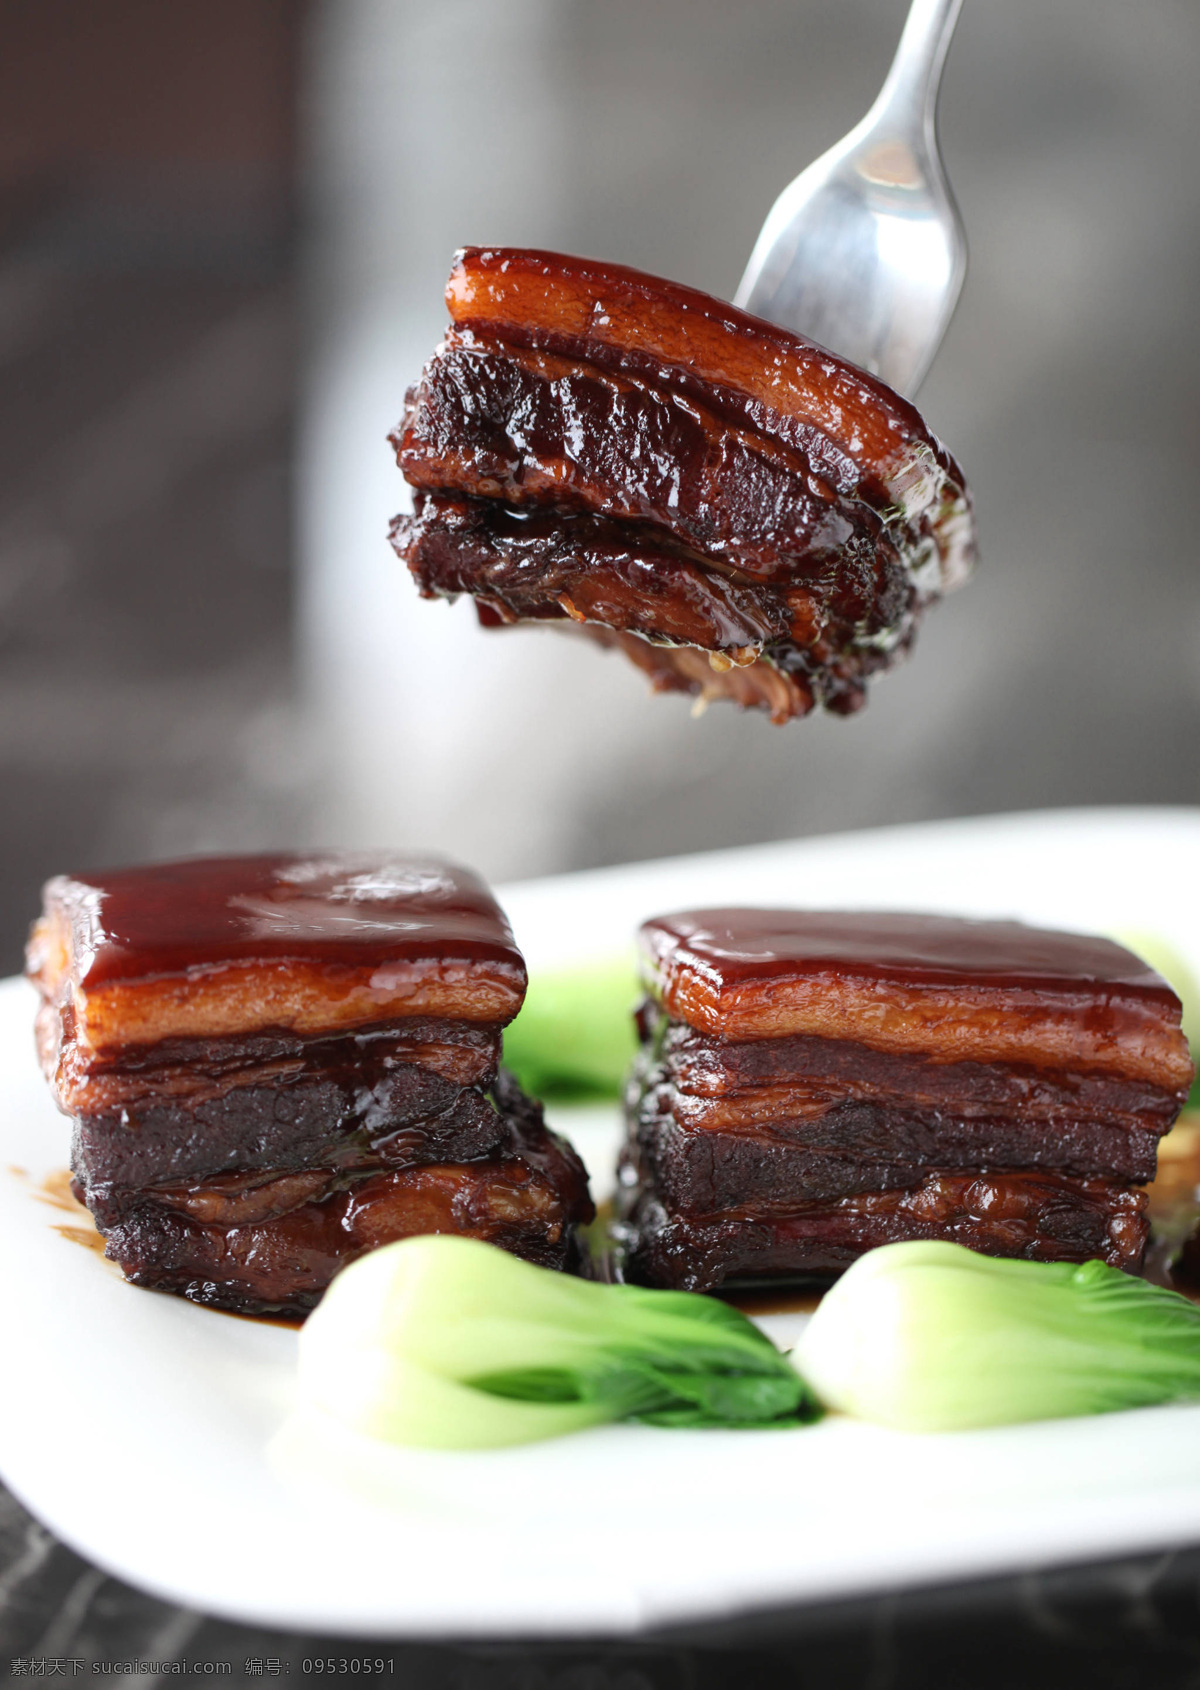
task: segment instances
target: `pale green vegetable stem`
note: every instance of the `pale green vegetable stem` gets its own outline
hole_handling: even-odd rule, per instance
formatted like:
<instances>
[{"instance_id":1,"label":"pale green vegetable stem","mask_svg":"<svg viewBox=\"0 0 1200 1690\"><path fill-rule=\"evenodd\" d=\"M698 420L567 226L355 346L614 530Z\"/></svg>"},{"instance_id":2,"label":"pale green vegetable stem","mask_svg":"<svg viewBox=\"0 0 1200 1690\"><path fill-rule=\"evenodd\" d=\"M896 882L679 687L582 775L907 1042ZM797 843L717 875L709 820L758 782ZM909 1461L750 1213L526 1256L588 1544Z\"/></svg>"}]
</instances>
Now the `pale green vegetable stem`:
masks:
<instances>
[{"instance_id":1,"label":"pale green vegetable stem","mask_svg":"<svg viewBox=\"0 0 1200 1690\"><path fill-rule=\"evenodd\" d=\"M1200 1397L1200 1309L1179 1294L1145 1283L1095 1260L1078 1266L988 1258L947 1242L886 1245L859 1259L826 1295L798 1344L792 1360L826 1407L908 1431L943 1431L1100 1412Z\"/></svg>"},{"instance_id":2,"label":"pale green vegetable stem","mask_svg":"<svg viewBox=\"0 0 1200 1690\"><path fill-rule=\"evenodd\" d=\"M592 1283L527 1264L486 1243L455 1236L427 1236L399 1241L365 1257L340 1274L300 1334L301 1400L364 1434L406 1444L460 1448L496 1446L547 1437L606 1421L634 1417L672 1425L777 1425L814 1412L807 1391L784 1357L743 1315L719 1302L695 1295Z\"/></svg>"}]
</instances>

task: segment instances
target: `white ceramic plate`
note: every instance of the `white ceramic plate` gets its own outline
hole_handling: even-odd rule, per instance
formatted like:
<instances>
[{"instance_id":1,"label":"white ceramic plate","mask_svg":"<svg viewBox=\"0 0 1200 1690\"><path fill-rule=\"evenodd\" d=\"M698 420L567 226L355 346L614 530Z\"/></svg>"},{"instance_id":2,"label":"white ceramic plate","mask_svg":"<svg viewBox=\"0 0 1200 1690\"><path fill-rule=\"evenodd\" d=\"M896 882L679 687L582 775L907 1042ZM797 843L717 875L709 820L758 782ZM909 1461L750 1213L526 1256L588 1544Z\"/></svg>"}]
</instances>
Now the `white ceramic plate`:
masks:
<instances>
[{"instance_id":1,"label":"white ceramic plate","mask_svg":"<svg viewBox=\"0 0 1200 1690\"><path fill-rule=\"evenodd\" d=\"M716 1617L750 1608L1173 1545L1200 1538L1200 1405L920 1439L836 1419L787 1433L670 1432L615 1426L528 1449L482 1454L416 1453L340 1446L307 1471L281 1430L289 1407L295 1339L291 1331L222 1315L127 1286L110 1264L56 1232L64 1217L36 1196L37 1183L67 1163L69 1129L50 1104L32 1056L32 992L15 980L0 987L0 1162L24 1173L0 1173L0 1474L49 1528L104 1568L169 1599L246 1621L317 1632L386 1636L601 1634ZM1077 812L907 827L621 868L512 887L501 894L532 965L613 949L645 914L702 903L748 902L916 908L1017 916L1054 925L1160 931L1200 970L1200 811ZM579 1136L592 1158L607 1157L613 1121L591 1110ZM785 1340L798 1316L764 1322Z\"/></svg>"}]
</instances>

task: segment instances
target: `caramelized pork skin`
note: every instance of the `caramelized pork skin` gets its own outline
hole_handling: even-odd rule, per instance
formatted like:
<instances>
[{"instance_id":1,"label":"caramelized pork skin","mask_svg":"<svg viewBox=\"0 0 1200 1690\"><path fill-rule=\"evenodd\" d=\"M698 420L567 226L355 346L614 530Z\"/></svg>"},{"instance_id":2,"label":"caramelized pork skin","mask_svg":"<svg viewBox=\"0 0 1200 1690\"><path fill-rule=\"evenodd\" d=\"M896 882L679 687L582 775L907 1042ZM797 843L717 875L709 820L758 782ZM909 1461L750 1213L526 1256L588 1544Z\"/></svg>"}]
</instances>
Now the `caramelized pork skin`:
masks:
<instances>
[{"instance_id":1,"label":"caramelized pork skin","mask_svg":"<svg viewBox=\"0 0 1200 1690\"><path fill-rule=\"evenodd\" d=\"M465 1141L457 1147L471 1158L438 1157L436 1142L413 1134L405 1146L396 1141L322 1168L228 1172L130 1189L110 1186L101 1194L81 1188L106 1239L106 1252L133 1282L243 1313L302 1315L313 1307L337 1270L369 1250L402 1237L429 1232L454 1232L485 1239L541 1265L563 1269L573 1261L577 1227L593 1217L584 1169L572 1148L545 1128L540 1109L502 1072L494 1090L496 1133L473 1154Z\"/></svg>"},{"instance_id":2,"label":"caramelized pork skin","mask_svg":"<svg viewBox=\"0 0 1200 1690\"><path fill-rule=\"evenodd\" d=\"M810 344L701 294L626 269L544 253L469 249L457 257L446 295L455 326L428 365L393 438L401 468L418 493L416 516L397 518L391 537L426 597L473 593L487 624L574 620L610 634L659 689L728 698L784 721L822 703L845 714L863 703L865 679L907 649L922 607L966 576L973 554L973 524L961 474L908 405L872 378Z\"/></svg>"},{"instance_id":3,"label":"caramelized pork skin","mask_svg":"<svg viewBox=\"0 0 1200 1690\"><path fill-rule=\"evenodd\" d=\"M44 889L44 914L31 935L28 972L46 1002L56 1007L63 1032L89 1053L117 1046L247 1035L284 1029L303 1035L363 1028L404 1017L428 1016L503 1026L518 1012L527 985L524 965L503 915L477 876L440 860L394 854L290 854L243 858L203 858L52 880Z\"/></svg>"},{"instance_id":4,"label":"caramelized pork skin","mask_svg":"<svg viewBox=\"0 0 1200 1690\"><path fill-rule=\"evenodd\" d=\"M933 916L821 911L717 909L686 912L644 923L640 937L646 987L668 1016L710 1037L735 1042L807 1037L858 1044L893 1054L923 1055L942 1063L1017 1064L1069 1074L1109 1075L1174 1093L1181 1104L1193 1075L1177 997L1165 981L1124 948L1104 939L1030 928L1014 922L985 922Z\"/></svg>"},{"instance_id":5,"label":"caramelized pork skin","mask_svg":"<svg viewBox=\"0 0 1200 1690\"><path fill-rule=\"evenodd\" d=\"M465 248L456 255L445 296L456 332L585 362L601 370L654 383L668 392L717 411L733 423L801 455L818 481L887 513L910 533L933 538L946 586L963 579L973 559L974 530L961 472L912 407L877 379L816 345L710 296L619 265L533 250Z\"/></svg>"},{"instance_id":6,"label":"caramelized pork skin","mask_svg":"<svg viewBox=\"0 0 1200 1690\"><path fill-rule=\"evenodd\" d=\"M801 1206L784 1215L734 1211L692 1219L673 1213L652 1193L627 1196L623 1232L629 1279L650 1285L703 1292L737 1279L781 1279L840 1273L863 1253L882 1244L913 1239L949 1240L990 1255L1049 1261L1082 1261L1097 1257L1128 1272L1139 1270L1148 1232L1145 1193L1100 1180L1076 1180L1048 1173L975 1174L928 1172L914 1188L864 1193Z\"/></svg>"}]
</instances>

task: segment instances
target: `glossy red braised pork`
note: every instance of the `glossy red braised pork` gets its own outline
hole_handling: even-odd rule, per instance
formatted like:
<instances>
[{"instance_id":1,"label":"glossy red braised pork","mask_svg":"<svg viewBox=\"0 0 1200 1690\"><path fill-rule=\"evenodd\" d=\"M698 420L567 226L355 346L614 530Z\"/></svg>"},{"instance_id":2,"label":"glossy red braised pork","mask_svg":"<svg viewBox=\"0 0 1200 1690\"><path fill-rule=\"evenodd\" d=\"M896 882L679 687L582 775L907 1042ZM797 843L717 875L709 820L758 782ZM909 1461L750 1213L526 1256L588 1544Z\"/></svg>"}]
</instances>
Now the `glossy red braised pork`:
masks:
<instances>
[{"instance_id":1,"label":"glossy red braised pork","mask_svg":"<svg viewBox=\"0 0 1200 1690\"><path fill-rule=\"evenodd\" d=\"M472 594L487 625L524 621L573 622L626 652L660 689L728 697L784 721L821 703L843 713L862 704L865 681L907 648L924 606L967 575L975 549L972 516L961 472L909 405L874 378L815 346L709 296L615 265L520 249L466 249L457 256L446 293L453 326L424 371L393 439L402 470L416 491L414 516L397 518L392 539L426 597Z\"/></svg>"},{"instance_id":2,"label":"glossy red braised pork","mask_svg":"<svg viewBox=\"0 0 1200 1690\"><path fill-rule=\"evenodd\" d=\"M337 1268L378 1243L420 1231L449 1229L488 1239L547 1266L571 1260L577 1224L592 1215L583 1168L570 1148L546 1131L538 1107L499 1068L503 1027L524 999L525 966L498 905L475 876L436 859L312 854L190 861L50 882L29 949L30 974L43 996L37 1032L44 1069L59 1106L72 1117L74 1185L106 1238L107 1253L136 1282L241 1311L301 1313L313 1305Z\"/></svg>"},{"instance_id":3,"label":"glossy red braised pork","mask_svg":"<svg viewBox=\"0 0 1200 1690\"><path fill-rule=\"evenodd\" d=\"M948 1237L992 1253L1070 1260L1092 1255L1136 1269L1147 1237L1145 1203L1131 1188L1154 1178L1157 1146L1186 1097L1193 1072L1174 992L1132 954L1106 940L996 923L923 916L729 909L691 912L646 923L640 939L649 998L640 1015L643 1048L629 1086L620 1200L633 1272L654 1282L704 1290L733 1277L836 1271L873 1244L906 1237Z\"/></svg>"}]
</instances>

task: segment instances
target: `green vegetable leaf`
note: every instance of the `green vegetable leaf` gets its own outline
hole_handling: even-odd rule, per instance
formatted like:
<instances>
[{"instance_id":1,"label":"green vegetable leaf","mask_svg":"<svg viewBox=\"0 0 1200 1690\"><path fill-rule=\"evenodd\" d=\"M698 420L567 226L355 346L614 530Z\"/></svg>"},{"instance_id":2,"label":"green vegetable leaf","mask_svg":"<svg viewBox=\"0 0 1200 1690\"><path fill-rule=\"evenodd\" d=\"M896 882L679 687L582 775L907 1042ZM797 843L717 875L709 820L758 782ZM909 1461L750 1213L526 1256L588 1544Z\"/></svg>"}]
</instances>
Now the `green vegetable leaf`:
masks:
<instances>
[{"instance_id":1,"label":"green vegetable leaf","mask_svg":"<svg viewBox=\"0 0 1200 1690\"><path fill-rule=\"evenodd\" d=\"M624 952L565 969L532 973L523 1007L504 1035L504 1063L531 1094L554 1101L606 1100L619 1097L638 1044L632 1015L640 994L634 955Z\"/></svg>"},{"instance_id":2,"label":"green vegetable leaf","mask_svg":"<svg viewBox=\"0 0 1200 1690\"><path fill-rule=\"evenodd\" d=\"M595 1284L532 1266L480 1241L450 1236L427 1236L399 1241L363 1258L339 1275L300 1335L300 1387L303 1400L361 1433L399 1443L450 1448L480 1448L527 1441L613 1420L638 1419L655 1425L764 1427L792 1425L818 1417L816 1400L788 1361L748 1319L728 1306L694 1294Z\"/></svg>"}]
</instances>

